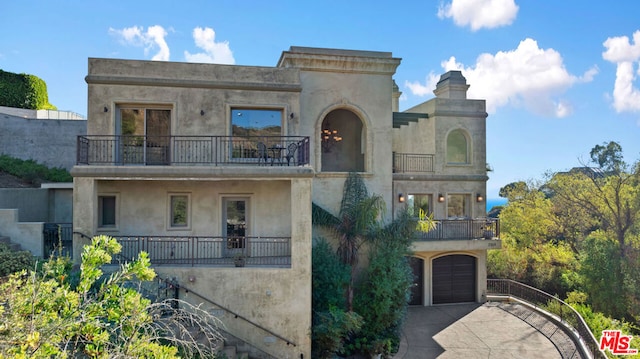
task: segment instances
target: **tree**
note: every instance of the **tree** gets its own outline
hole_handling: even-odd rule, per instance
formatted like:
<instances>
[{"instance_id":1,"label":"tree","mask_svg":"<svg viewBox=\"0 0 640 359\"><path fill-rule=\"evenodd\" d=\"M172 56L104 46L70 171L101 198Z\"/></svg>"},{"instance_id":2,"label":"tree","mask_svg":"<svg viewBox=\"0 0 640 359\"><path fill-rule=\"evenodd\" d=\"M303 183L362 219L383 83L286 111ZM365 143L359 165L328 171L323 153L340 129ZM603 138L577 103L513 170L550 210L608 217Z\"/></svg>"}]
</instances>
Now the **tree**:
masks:
<instances>
[{"instance_id":1,"label":"tree","mask_svg":"<svg viewBox=\"0 0 640 359\"><path fill-rule=\"evenodd\" d=\"M619 245L620 255L623 259L630 247L627 239L627 235L637 221L640 215L640 171L628 172L629 167L622 162L618 144L611 141L607 147L595 146L591 151L593 161L600 165L603 170L609 169L605 176L588 175L580 172L555 175L548 184L560 201L564 202L568 206L572 206L594 218L601 229L613 234Z\"/></svg>"},{"instance_id":2,"label":"tree","mask_svg":"<svg viewBox=\"0 0 640 359\"><path fill-rule=\"evenodd\" d=\"M347 311L353 311L353 294L355 271L359 260L358 255L361 246L366 242L372 240L379 229L379 218L386 206L381 196L376 195L370 196L362 178L356 173L350 173L343 188L343 195L339 215L335 216L326 210L313 203L312 208L312 220L314 224L328 228L338 237L338 246L337 253L341 261L350 267L351 271L350 279L347 288Z\"/></svg>"},{"instance_id":3,"label":"tree","mask_svg":"<svg viewBox=\"0 0 640 359\"><path fill-rule=\"evenodd\" d=\"M611 141L608 143L604 143L601 145L594 146L590 152L590 156L593 163L597 164L600 168L613 173L619 173L625 166L623 159L622 148L617 142Z\"/></svg>"},{"instance_id":4,"label":"tree","mask_svg":"<svg viewBox=\"0 0 640 359\"><path fill-rule=\"evenodd\" d=\"M188 356L201 355L213 355L211 350L221 338L217 330L215 318L195 306L176 310L174 302L152 303L135 290L133 284L139 281L153 280L155 273L149 266L149 258L143 251L137 260L123 265L120 270L105 278L100 266L111 262L111 256L120 252L120 246L115 239L105 236L97 236L92 239L92 243L83 250L80 272L76 282L72 284L71 264L68 258L56 257L45 263L42 272L24 271L9 276L0 288L3 303L0 307L0 357L23 358L80 357L103 358L177 358L180 351ZM200 343L191 333L201 333Z\"/></svg>"},{"instance_id":5,"label":"tree","mask_svg":"<svg viewBox=\"0 0 640 359\"><path fill-rule=\"evenodd\" d=\"M316 348L339 348L345 346L344 353L389 353L399 342L400 330L407 308L413 277L407 258L416 230L420 228L427 230L435 226L433 220L426 215L419 218L412 217L406 210L399 213L396 219L385 226L380 218L385 205L380 196L370 196L361 178L357 174L351 173L345 183L340 215L336 216L314 204L312 211L313 223L331 230L338 240L337 251L332 257L328 252L330 247L326 241L320 239L314 248L313 274L315 282L313 286L314 310L314 323L312 334ZM355 268L359 262L359 250L364 244L368 245L369 263L357 279ZM346 290L342 298L336 298L340 290L343 277L339 268L347 268ZM349 335L344 343L327 337L339 333ZM317 352L317 356L329 355L330 351ZM342 304L347 312L341 311ZM327 283L334 280L333 286ZM315 292L324 289L323 293ZM356 326L361 330L355 331Z\"/></svg>"},{"instance_id":6,"label":"tree","mask_svg":"<svg viewBox=\"0 0 640 359\"><path fill-rule=\"evenodd\" d=\"M359 330L362 324L362 318L357 313L345 311L345 289L349 282L350 269L340 261L327 241L320 238L314 246L312 256L312 353L314 358L332 358L335 353L343 350L347 338Z\"/></svg>"},{"instance_id":7,"label":"tree","mask_svg":"<svg viewBox=\"0 0 640 359\"><path fill-rule=\"evenodd\" d=\"M364 322L356 340L360 345L361 350L368 354L390 354L399 344L401 330L405 317L413 283L413 273L407 259L407 247L402 247L389 240L382 243L376 243L375 248L371 251L369 264L365 271L363 280L359 284L357 294L354 301L354 307L356 312L363 316Z\"/></svg>"}]
</instances>

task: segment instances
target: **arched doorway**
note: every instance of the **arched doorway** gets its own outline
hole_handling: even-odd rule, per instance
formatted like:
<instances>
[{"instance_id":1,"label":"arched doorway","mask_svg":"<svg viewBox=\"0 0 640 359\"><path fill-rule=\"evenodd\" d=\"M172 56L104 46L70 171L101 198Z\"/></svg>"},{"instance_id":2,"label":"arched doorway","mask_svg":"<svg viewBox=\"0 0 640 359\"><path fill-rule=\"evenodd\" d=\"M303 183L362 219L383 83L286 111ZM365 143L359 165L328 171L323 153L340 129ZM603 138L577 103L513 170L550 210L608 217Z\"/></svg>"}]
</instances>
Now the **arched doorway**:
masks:
<instances>
[{"instance_id":1,"label":"arched doorway","mask_svg":"<svg viewBox=\"0 0 640 359\"><path fill-rule=\"evenodd\" d=\"M438 304L468 302L476 302L476 258L468 255L448 255L436 258L432 262L432 294L433 304Z\"/></svg>"},{"instance_id":2,"label":"arched doorway","mask_svg":"<svg viewBox=\"0 0 640 359\"><path fill-rule=\"evenodd\" d=\"M424 287L424 260L420 258L414 257L408 257L409 263L411 267L414 278L414 282L411 288L411 298L408 305L423 305L424 303L423 299Z\"/></svg>"},{"instance_id":3,"label":"arched doorway","mask_svg":"<svg viewBox=\"0 0 640 359\"><path fill-rule=\"evenodd\" d=\"M322 171L337 172L349 172L353 171L360 172L364 171L363 123L355 113L345 109L338 109L329 112L323 120L320 133L321 147L321 161Z\"/></svg>"}]
</instances>

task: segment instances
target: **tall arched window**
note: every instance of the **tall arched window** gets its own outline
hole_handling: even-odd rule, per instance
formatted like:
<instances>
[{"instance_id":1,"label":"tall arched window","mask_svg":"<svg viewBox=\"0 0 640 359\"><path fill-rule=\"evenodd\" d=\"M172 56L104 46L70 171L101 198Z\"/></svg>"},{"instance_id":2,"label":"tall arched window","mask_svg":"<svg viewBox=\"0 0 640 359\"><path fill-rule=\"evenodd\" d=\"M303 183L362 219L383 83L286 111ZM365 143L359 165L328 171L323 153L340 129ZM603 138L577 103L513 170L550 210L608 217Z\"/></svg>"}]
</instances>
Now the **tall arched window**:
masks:
<instances>
[{"instance_id":1,"label":"tall arched window","mask_svg":"<svg viewBox=\"0 0 640 359\"><path fill-rule=\"evenodd\" d=\"M340 109L329 112L323 120L319 135L321 144L321 161L322 171L337 172L348 172L353 171L360 172L364 172L364 161L363 124L359 117L354 113L348 110L343 109Z\"/></svg>"},{"instance_id":2,"label":"tall arched window","mask_svg":"<svg viewBox=\"0 0 640 359\"><path fill-rule=\"evenodd\" d=\"M467 136L463 130L458 129L450 132L447 138L447 163L452 164L469 164L469 149Z\"/></svg>"}]
</instances>

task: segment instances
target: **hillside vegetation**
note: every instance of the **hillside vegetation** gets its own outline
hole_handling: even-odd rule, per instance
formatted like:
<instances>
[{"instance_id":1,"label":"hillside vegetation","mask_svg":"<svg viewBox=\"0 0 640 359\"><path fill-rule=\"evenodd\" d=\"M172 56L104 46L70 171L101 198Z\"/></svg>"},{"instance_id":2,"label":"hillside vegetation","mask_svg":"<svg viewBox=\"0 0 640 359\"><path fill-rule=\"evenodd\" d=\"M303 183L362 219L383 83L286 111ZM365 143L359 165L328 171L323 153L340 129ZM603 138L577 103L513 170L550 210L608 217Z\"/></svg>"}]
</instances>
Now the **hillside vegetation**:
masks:
<instances>
[{"instance_id":1,"label":"hillside vegetation","mask_svg":"<svg viewBox=\"0 0 640 359\"><path fill-rule=\"evenodd\" d=\"M0 172L4 172L18 178L31 185L38 185L45 182L72 182L73 178L67 170L63 168L50 168L33 160L23 160L5 155L0 155Z\"/></svg>"},{"instance_id":2,"label":"hillside vegetation","mask_svg":"<svg viewBox=\"0 0 640 359\"><path fill-rule=\"evenodd\" d=\"M501 188L500 195L508 199L508 203L500 212L501 226L502 250L488 252L488 274L492 277L518 280L555 295L569 303L585 317L596 338L600 338L602 329L618 329L635 336L630 347L639 348L640 320L640 167L637 161L632 166L623 161L622 148L615 141L595 146L591 151L591 162L566 172L548 174L544 180L537 183L515 182Z\"/></svg>"}]
</instances>

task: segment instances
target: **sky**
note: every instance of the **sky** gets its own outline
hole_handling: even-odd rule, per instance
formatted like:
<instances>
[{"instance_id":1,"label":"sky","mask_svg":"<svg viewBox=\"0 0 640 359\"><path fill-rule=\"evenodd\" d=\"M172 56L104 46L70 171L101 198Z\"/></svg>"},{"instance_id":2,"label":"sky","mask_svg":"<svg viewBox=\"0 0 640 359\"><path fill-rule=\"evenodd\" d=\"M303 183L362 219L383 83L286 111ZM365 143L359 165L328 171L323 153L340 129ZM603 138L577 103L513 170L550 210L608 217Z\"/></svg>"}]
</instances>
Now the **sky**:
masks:
<instances>
[{"instance_id":1,"label":"sky","mask_svg":"<svg viewBox=\"0 0 640 359\"><path fill-rule=\"evenodd\" d=\"M376 0L340 0L306 1L294 0L246 1L190 0L186 1L62 0L5 0L0 3L0 70L37 75L47 83L50 102L60 110L87 114L87 58L115 58L145 60L216 63L255 66L275 66L282 52L293 46L317 47L391 52L402 61L393 77L401 90L400 111L405 110L434 97L433 90L440 75L449 70L461 70L469 85L468 98L485 99L487 107L487 161L492 169L487 186L487 198L495 198L502 186L515 181L541 180L547 172L564 171L589 161L589 151L596 145L615 140L621 145L627 162L632 163L640 157L640 0L599 1L569 0L407 0L395 2Z\"/></svg>"}]
</instances>

